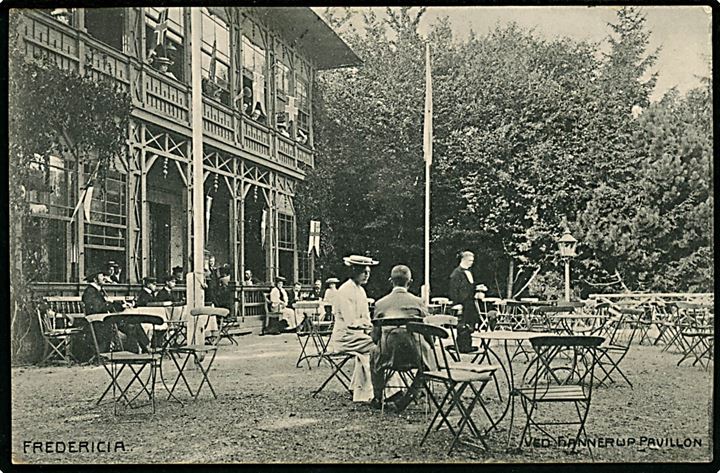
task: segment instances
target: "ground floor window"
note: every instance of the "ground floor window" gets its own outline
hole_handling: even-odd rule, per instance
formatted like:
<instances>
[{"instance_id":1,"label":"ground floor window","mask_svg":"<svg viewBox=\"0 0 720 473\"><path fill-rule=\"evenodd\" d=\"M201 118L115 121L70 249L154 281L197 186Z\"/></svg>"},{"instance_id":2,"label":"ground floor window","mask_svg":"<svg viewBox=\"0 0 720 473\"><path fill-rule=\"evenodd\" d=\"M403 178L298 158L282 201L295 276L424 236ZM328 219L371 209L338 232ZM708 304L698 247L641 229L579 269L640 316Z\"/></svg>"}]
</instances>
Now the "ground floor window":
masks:
<instances>
[{"instance_id":1,"label":"ground floor window","mask_svg":"<svg viewBox=\"0 0 720 473\"><path fill-rule=\"evenodd\" d=\"M71 241L70 228L67 220L41 217L31 217L26 220L23 230L23 237L26 249L24 270L26 278L36 281L49 282L67 282L70 278L69 269L73 270L68 250L68 242Z\"/></svg>"},{"instance_id":2,"label":"ground floor window","mask_svg":"<svg viewBox=\"0 0 720 473\"><path fill-rule=\"evenodd\" d=\"M301 284L308 285L314 283L313 278L311 260L312 256L308 255L306 251L301 251L298 255L298 280Z\"/></svg>"},{"instance_id":3,"label":"ground floor window","mask_svg":"<svg viewBox=\"0 0 720 473\"><path fill-rule=\"evenodd\" d=\"M122 268L125 268L125 257L126 253L124 248L120 249L103 249L86 246L85 247L85 272L88 273L95 270L103 270L107 268L109 262L114 262L118 264L121 270L120 278L120 282L124 283L128 282L126 271Z\"/></svg>"}]
</instances>

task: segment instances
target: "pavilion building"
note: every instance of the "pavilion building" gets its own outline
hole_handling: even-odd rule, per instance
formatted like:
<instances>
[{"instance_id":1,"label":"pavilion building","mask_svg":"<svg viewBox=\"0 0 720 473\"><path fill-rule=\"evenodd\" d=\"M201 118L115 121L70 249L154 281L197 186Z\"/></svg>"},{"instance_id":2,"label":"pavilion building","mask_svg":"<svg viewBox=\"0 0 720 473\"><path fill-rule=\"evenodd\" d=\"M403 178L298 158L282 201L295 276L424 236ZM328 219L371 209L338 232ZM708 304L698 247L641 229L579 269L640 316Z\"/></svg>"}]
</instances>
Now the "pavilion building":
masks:
<instances>
[{"instance_id":1,"label":"pavilion building","mask_svg":"<svg viewBox=\"0 0 720 473\"><path fill-rule=\"evenodd\" d=\"M79 294L85 272L115 260L123 270L121 283L134 286L146 276L165 276L176 266L191 268L192 234L192 165L190 60L190 8L111 8L22 10L20 40L28 60L51 60L63 68L91 73L94 78L111 78L131 95L133 107L127 138L127 156L109 173L104 191L93 193L88 217L81 211L71 218L91 171L86 164L64 156L50 156L42 170L46 184L29 192L32 203L47 206L47 213L37 214L24 226L24 233L39 241L37 250L48 269L44 283L38 285L44 294ZM280 273L290 280L311 283L313 276L305 245L298 241L298 227L309 223L297 221L294 205L295 190L314 165L312 85L318 71L360 64L359 58L313 10L304 7L282 8L202 7L203 146L206 252L216 257L217 264L230 264L236 282L247 268L261 281L269 281ZM46 224L34 226L41 218Z\"/></svg>"}]
</instances>

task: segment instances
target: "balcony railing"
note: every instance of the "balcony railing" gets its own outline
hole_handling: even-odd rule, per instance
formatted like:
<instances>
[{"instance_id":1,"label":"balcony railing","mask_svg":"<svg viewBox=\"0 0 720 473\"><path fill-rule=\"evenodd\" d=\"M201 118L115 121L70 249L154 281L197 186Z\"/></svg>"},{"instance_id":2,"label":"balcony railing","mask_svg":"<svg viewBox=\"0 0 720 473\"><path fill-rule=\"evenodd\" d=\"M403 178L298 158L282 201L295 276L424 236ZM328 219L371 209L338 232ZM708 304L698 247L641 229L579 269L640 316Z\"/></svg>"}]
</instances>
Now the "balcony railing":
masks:
<instances>
[{"instance_id":1,"label":"balcony railing","mask_svg":"<svg viewBox=\"0 0 720 473\"><path fill-rule=\"evenodd\" d=\"M157 120L161 126L164 119L188 129L190 125L190 90L188 85L140 63L134 58L120 52L83 32L61 23L41 12L24 13L24 23L21 29L26 56L30 59L43 59L48 60L67 70L87 69L94 79L111 78L132 94L136 108L151 113L142 115L144 119ZM206 96L203 101L203 130L206 135L232 147L237 148L290 169L304 172L307 166L313 167L314 161L312 150L281 135L267 127L252 120L218 101Z\"/></svg>"}]
</instances>

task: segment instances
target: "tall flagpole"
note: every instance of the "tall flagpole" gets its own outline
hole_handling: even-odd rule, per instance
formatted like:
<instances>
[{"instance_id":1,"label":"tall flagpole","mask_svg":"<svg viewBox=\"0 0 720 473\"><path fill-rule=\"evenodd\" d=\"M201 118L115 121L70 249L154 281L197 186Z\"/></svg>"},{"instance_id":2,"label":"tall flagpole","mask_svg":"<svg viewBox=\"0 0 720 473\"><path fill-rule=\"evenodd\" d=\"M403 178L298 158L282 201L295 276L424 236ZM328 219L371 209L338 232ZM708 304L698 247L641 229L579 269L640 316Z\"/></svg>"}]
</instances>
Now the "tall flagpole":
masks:
<instances>
[{"instance_id":1,"label":"tall flagpole","mask_svg":"<svg viewBox=\"0 0 720 473\"><path fill-rule=\"evenodd\" d=\"M425 283L423 293L424 302L428 304L430 300L430 174L432 159L432 144L433 139L432 130L432 85L430 55L430 45L427 41L426 46L426 86L424 120L424 136L423 147L425 166L425 235L424 258L424 279Z\"/></svg>"}]
</instances>

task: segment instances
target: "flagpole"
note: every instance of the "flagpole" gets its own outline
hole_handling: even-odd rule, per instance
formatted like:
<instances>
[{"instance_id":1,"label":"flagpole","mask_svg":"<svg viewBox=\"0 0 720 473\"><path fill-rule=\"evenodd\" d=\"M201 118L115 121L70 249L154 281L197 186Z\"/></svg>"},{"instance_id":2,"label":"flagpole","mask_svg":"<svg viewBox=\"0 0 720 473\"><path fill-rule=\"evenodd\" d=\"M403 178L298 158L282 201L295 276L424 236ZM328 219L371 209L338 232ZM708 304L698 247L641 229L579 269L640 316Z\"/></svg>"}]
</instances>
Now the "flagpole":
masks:
<instances>
[{"instance_id":1,"label":"flagpole","mask_svg":"<svg viewBox=\"0 0 720 473\"><path fill-rule=\"evenodd\" d=\"M432 158L432 90L431 75L430 52L430 44L426 41L426 82L424 124L424 141L425 181L425 219L424 223L425 227L424 237L425 241L424 250L424 277L425 285L423 293L423 297L425 304L429 304L431 291L430 288L430 226L430 174Z\"/></svg>"}]
</instances>

